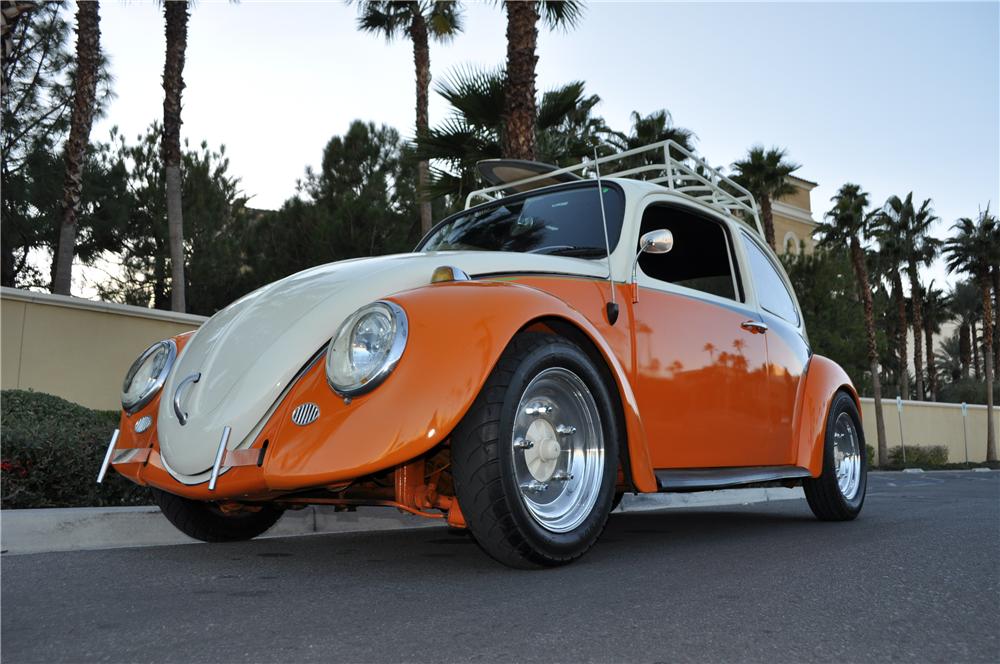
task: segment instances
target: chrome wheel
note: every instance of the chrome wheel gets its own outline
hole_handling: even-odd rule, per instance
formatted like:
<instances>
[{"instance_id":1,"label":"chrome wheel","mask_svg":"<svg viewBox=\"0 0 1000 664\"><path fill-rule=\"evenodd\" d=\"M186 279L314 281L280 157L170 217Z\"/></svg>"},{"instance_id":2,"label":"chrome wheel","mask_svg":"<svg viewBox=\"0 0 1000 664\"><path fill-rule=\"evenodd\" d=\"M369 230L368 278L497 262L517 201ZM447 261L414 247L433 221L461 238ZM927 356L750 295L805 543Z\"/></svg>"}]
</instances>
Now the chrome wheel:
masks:
<instances>
[{"instance_id":1,"label":"chrome wheel","mask_svg":"<svg viewBox=\"0 0 1000 664\"><path fill-rule=\"evenodd\" d=\"M835 474L840 492L846 500L851 500L857 495L861 480L861 453L859 439L854 422L850 415L845 412L841 412L836 419L833 432L834 448L833 452L835 468Z\"/></svg>"},{"instance_id":2,"label":"chrome wheel","mask_svg":"<svg viewBox=\"0 0 1000 664\"><path fill-rule=\"evenodd\" d=\"M556 367L541 371L527 386L518 404L513 427L512 446L514 472L521 501L534 519L546 530L559 533L571 531L587 518L597 501L605 464L605 449L599 409L591 392L579 377L567 369Z\"/></svg>"}]
</instances>

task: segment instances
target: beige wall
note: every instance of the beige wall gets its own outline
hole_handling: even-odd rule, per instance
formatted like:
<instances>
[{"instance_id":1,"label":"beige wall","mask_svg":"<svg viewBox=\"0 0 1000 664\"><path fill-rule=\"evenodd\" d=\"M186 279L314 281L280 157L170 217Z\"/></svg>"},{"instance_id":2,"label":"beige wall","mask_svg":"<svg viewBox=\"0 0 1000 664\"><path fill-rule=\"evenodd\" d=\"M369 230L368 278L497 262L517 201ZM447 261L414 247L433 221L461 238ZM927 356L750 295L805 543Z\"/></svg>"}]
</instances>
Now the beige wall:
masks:
<instances>
[{"instance_id":1,"label":"beige wall","mask_svg":"<svg viewBox=\"0 0 1000 664\"><path fill-rule=\"evenodd\" d=\"M926 446L943 445L948 448L948 461L954 463L965 462L965 438L963 434L963 418L960 404L950 404L914 401L902 401L902 433L906 445ZM986 407L981 405L969 405L966 421L968 446L968 461L981 462L986 460L986 444L987 418ZM900 445L900 419L895 399L883 400L887 444L890 449ZM874 399L862 398L862 412L866 442L874 448L877 444L875 425ZM994 407L994 429L1000 432L1000 411Z\"/></svg>"},{"instance_id":2,"label":"beige wall","mask_svg":"<svg viewBox=\"0 0 1000 664\"><path fill-rule=\"evenodd\" d=\"M199 327L206 317L158 311L137 307L96 302L75 298L3 288L0 292L0 386L4 389L20 388L53 394L88 407L112 410L120 408L120 388L125 372L138 355L153 342Z\"/></svg>"},{"instance_id":3,"label":"beige wall","mask_svg":"<svg viewBox=\"0 0 1000 664\"><path fill-rule=\"evenodd\" d=\"M773 215L775 231L775 237L779 253L786 253L786 239L790 233L794 235L794 248L790 253L799 253L800 243L804 243L806 253L811 253L815 247L815 241L811 235L816 225L784 216L776 211Z\"/></svg>"}]
</instances>

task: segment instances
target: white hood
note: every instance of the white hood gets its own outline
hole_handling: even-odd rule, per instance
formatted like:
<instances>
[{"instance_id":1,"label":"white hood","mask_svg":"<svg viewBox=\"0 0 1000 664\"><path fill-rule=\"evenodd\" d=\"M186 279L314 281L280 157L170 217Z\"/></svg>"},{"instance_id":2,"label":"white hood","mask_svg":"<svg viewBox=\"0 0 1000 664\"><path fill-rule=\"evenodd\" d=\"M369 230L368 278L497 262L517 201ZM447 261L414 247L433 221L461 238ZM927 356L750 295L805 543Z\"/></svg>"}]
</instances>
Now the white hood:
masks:
<instances>
[{"instance_id":1,"label":"white hood","mask_svg":"<svg viewBox=\"0 0 1000 664\"><path fill-rule=\"evenodd\" d=\"M606 261L504 252L432 252L349 260L311 268L256 290L222 310L205 323L188 342L163 388L158 415L158 432L162 456L176 478L189 483L201 481L212 464L225 425L231 427L230 450L250 443L246 440L305 362L330 339L341 323L358 308L392 294L429 283L435 267L453 264L473 276L500 273L567 273L599 277L608 275ZM174 413L173 403L176 386L187 376L200 372L201 379L184 387L181 404L189 419L182 427Z\"/></svg>"}]
</instances>

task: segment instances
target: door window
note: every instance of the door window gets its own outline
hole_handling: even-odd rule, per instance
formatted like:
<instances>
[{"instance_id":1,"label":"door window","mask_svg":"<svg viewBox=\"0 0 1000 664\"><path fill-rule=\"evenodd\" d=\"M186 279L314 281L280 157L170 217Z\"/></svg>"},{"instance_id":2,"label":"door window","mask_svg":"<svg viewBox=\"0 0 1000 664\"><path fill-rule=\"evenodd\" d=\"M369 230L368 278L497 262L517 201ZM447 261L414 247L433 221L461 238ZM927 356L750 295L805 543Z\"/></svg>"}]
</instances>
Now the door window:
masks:
<instances>
[{"instance_id":1,"label":"door window","mask_svg":"<svg viewBox=\"0 0 1000 664\"><path fill-rule=\"evenodd\" d=\"M772 260L757 245L754 241L747 237L743 239L749 256L749 265L753 278L761 308L785 320L797 325L799 321L799 316L792 297Z\"/></svg>"},{"instance_id":2,"label":"door window","mask_svg":"<svg viewBox=\"0 0 1000 664\"><path fill-rule=\"evenodd\" d=\"M732 255L728 234L722 224L707 217L676 207L654 204L644 210L639 237L652 230L667 229L672 232L674 239L673 249L667 254L642 254L639 259L639 266L643 273L654 279L736 301L743 301Z\"/></svg>"}]
</instances>

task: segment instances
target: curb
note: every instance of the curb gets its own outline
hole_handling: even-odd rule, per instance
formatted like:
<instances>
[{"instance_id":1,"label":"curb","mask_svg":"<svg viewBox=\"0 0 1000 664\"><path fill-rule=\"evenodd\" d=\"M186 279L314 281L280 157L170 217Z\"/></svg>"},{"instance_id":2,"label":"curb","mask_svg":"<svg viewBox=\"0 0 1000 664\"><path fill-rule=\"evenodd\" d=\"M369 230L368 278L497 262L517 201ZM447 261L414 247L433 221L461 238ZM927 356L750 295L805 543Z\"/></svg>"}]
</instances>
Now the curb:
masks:
<instances>
[{"instance_id":1,"label":"curb","mask_svg":"<svg viewBox=\"0 0 1000 664\"><path fill-rule=\"evenodd\" d=\"M6 555L85 550L125 548L200 543L176 530L160 513L156 506L134 507L28 509L0 511L0 549ZM267 538L322 534L381 531L444 526L443 520L431 519L400 513L392 509L360 506L356 512L337 512L330 506L309 506L300 510L288 510L278 523L262 537ZM764 488L760 489L734 489L692 493L626 495L616 512L640 512L674 508L737 505L801 498L802 489Z\"/></svg>"}]
</instances>

